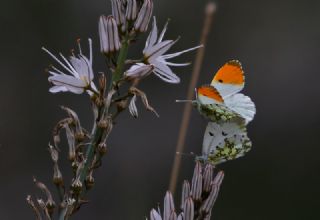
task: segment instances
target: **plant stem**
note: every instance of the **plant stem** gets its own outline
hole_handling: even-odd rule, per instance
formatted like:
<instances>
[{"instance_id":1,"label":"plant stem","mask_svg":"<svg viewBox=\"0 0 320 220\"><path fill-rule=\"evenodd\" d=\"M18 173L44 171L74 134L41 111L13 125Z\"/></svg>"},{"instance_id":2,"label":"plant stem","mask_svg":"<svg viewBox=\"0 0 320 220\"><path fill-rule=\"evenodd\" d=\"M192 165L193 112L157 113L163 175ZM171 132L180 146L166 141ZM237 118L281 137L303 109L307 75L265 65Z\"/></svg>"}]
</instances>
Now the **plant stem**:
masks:
<instances>
[{"instance_id":1,"label":"plant stem","mask_svg":"<svg viewBox=\"0 0 320 220\"><path fill-rule=\"evenodd\" d=\"M93 136L89 145L86 152L86 157L85 155L86 160L83 168L80 172L80 180L82 184L82 193L80 193L80 195L75 198L77 202L80 198L81 195L83 195L85 186L85 180L91 168L92 163L94 159L95 154L95 150L100 142L104 133L104 128L98 127L100 126L95 126L93 132L92 131ZM122 78L125 61L127 57L129 46L129 38L127 35L122 42L122 47L121 47L117 61L117 65L112 77L112 81L111 86L108 91L110 91L113 85L114 85ZM68 220L70 216L66 216L66 208L60 209L59 220ZM99 112L106 112L110 106L106 105L102 107L100 107ZM101 117L96 120L98 121L101 120Z\"/></svg>"},{"instance_id":2,"label":"plant stem","mask_svg":"<svg viewBox=\"0 0 320 220\"><path fill-rule=\"evenodd\" d=\"M122 42L122 47L121 47L117 61L117 66L114 72L112 77L112 81L113 83L118 81L122 78L125 61L127 57L129 47L128 36L127 38L126 36Z\"/></svg>"}]
</instances>

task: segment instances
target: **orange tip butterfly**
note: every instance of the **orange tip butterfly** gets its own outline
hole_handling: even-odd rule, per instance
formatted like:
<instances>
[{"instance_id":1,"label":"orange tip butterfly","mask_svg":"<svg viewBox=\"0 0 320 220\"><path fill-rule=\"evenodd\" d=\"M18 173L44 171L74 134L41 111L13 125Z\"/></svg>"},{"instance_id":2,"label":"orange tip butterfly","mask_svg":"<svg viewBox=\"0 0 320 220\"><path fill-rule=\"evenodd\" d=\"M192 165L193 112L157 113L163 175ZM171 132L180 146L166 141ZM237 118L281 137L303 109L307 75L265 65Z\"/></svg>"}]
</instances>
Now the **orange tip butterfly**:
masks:
<instances>
[{"instance_id":1,"label":"orange tip butterfly","mask_svg":"<svg viewBox=\"0 0 320 220\"><path fill-rule=\"evenodd\" d=\"M197 90L197 97L196 104L200 105L205 105L212 108L221 108L224 110L229 110L228 114L229 113L236 114L245 120L245 124L246 124L253 120L256 110L255 105L249 97L239 92L244 88L245 81L244 72L240 62L236 60L231 60L222 66L215 75L210 85L206 85L200 86ZM198 108L202 114L202 110Z\"/></svg>"}]
</instances>

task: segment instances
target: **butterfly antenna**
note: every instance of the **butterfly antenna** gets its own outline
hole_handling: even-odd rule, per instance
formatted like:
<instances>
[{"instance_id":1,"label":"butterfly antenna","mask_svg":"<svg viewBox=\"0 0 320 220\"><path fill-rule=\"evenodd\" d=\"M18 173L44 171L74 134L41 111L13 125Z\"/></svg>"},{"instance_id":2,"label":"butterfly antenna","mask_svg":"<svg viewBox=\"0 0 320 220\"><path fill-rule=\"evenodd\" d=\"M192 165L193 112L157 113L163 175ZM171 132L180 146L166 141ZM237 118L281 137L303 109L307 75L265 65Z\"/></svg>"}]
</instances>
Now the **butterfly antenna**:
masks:
<instances>
[{"instance_id":1,"label":"butterfly antenna","mask_svg":"<svg viewBox=\"0 0 320 220\"><path fill-rule=\"evenodd\" d=\"M198 98L197 88L193 89L195 90L195 96L197 100Z\"/></svg>"},{"instance_id":2,"label":"butterfly antenna","mask_svg":"<svg viewBox=\"0 0 320 220\"><path fill-rule=\"evenodd\" d=\"M191 102L192 104L193 100L176 100L177 103L180 103Z\"/></svg>"},{"instance_id":3,"label":"butterfly antenna","mask_svg":"<svg viewBox=\"0 0 320 220\"><path fill-rule=\"evenodd\" d=\"M186 157L190 157L194 158L196 155L192 152L188 153L176 152L177 155L186 156Z\"/></svg>"}]
</instances>

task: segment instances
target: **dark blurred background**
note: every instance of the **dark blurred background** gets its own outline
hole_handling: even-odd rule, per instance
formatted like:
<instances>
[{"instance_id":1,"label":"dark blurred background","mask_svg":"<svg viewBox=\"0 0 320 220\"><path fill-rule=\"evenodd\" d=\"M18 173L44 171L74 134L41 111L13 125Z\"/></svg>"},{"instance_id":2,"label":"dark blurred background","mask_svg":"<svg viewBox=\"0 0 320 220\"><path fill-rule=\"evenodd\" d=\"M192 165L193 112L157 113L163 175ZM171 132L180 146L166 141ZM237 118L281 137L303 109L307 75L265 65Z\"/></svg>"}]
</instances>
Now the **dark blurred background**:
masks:
<instances>
[{"instance_id":1,"label":"dark blurred background","mask_svg":"<svg viewBox=\"0 0 320 220\"><path fill-rule=\"evenodd\" d=\"M240 59L246 72L246 87L244 92L252 98L257 106L257 116L249 126L249 135L253 142L253 149L246 157L220 165L226 174L219 197L213 212L213 218L221 220L240 219L250 220L265 219L319 219L320 176L319 171L320 91L319 84L320 80L319 63L320 56L319 1L277 0L268 1L250 0L234 1L218 1L218 9L209 39L199 85L210 81L216 69L229 59ZM44 70L53 61L40 49L43 45L55 52L61 51L68 55L69 49L76 47L75 39L82 38L83 48L87 46L87 38L92 37L94 41L94 71L106 71L103 58L99 53L97 23L99 15L111 13L109 0L86 1L82 0L2 0L0 4L0 57L1 76L0 97L1 102L0 115L0 220L34 219L34 215L25 202L26 194L41 195L32 182L32 175L51 186L52 166L47 150L47 144L51 139L51 131L56 122L65 116L58 105L66 105L77 111L85 127L90 129L92 117L87 96L68 94L53 95L48 93L47 75ZM103 167L96 173L96 187L88 194L92 202L84 207L73 219L144 219L151 209L162 202L168 185L183 108L183 104L176 104L174 100L185 98L192 70L192 66L174 69L183 80L179 85L168 85L152 75L139 86L148 94L151 103L160 114L160 120L140 106L140 117L136 121L127 112L121 115L108 143L109 153L104 159ZM168 18L172 18L166 38L173 39L180 35L181 39L171 51L178 51L198 44L203 22L203 12L206 1L192 0L163 0L155 2L155 12L160 28ZM187 137L185 152L200 153L206 121L194 109ZM194 164L192 157L184 157L178 190L183 180L191 178ZM139 57L145 37L132 50L132 57ZM195 53L183 55L178 61L192 61ZM180 199L177 195L176 206Z\"/></svg>"}]
</instances>

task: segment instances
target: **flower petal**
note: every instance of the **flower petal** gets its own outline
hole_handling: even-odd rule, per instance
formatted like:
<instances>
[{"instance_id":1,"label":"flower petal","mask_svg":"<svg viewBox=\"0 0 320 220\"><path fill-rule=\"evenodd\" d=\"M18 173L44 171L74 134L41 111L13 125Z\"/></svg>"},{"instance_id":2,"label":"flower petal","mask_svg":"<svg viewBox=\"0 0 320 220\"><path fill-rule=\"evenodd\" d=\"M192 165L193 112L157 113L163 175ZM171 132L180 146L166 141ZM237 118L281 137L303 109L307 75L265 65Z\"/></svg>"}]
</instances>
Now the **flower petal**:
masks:
<instances>
[{"instance_id":1,"label":"flower petal","mask_svg":"<svg viewBox=\"0 0 320 220\"><path fill-rule=\"evenodd\" d=\"M180 82L180 78L172 72L172 71L168 66L163 63L159 62L157 62L153 64L155 67L154 73L161 79L165 81L165 82L172 83L178 83Z\"/></svg>"},{"instance_id":2,"label":"flower petal","mask_svg":"<svg viewBox=\"0 0 320 220\"><path fill-rule=\"evenodd\" d=\"M168 59L179 56L180 55L187 52L203 47L203 45L201 45L191 48L178 52L170 54L167 54L162 56L164 59Z\"/></svg>"},{"instance_id":3,"label":"flower petal","mask_svg":"<svg viewBox=\"0 0 320 220\"><path fill-rule=\"evenodd\" d=\"M85 82L77 78L67 75L53 75L55 76L50 76L48 79L50 82L57 86L62 86L68 89L69 91L74 93L79 94L83 93L84 89L86 86Z\"/></svg>"},{"instance_id":4,"label":"flower petal","mask_svg":"<svg viewBox=\"0 0 320 220\"><path fill-rule=\"evenodd\" d=\"M136 99L137 99L136 95L134 95L131 100L129 106L129 111L131 115L135 118L138 118L138 111L136 105Z\"/></svg>"},{"instance_id":5,"label":"flower petal","mask_svg":"<svg viewBox=\"0 0 320 220\"><path fill-rule=\"evenodd\" d=\"M159 37L158 42L158 43L162 42L163 38L165 34L169 23L169 18L165 25Z\"/></svg>"},{"instance_id":6,"label":"flower petal","mask_svg":"<svg viewBox=\"0 0 320 220\"><path fill-rule=\"evenodd\" d=\"M49 92L54 93L62 92L66 92L69 91L66 87L62 86L52 86L49 90Z\"/></svg>"},{"instance_id":7,"label":"flower petal","mask_svg":"<svg viewBox=\"0 0 320 220\"><path fill-rule=\"evenodd\" d=\"M150 47L154 46L155 42L156 44L157 39L158 31L156 23L156 18L154 15L153 20L153 22L152 29L148 37L146 42L145 49L146 50Z\"/></svg>"},{"instance_id":8,"label":"flower petal","mask_svg":"<svg viewBox=\"0 0 320 220\"><path fill-rule=\"evenodd\" d=\"M162 55L170 49L176 42L176 41L171 40L168 40L161 42L152 47L147 48L144 52L143 50L144 55L148 60L149 63L151 63L158 57Z\"/></svg>"}]
</instances>

